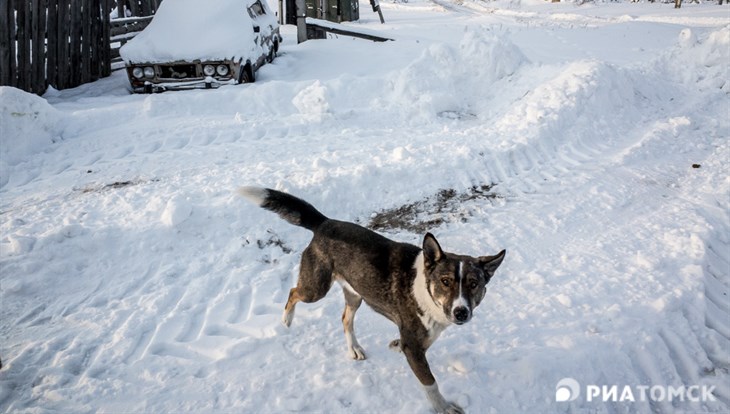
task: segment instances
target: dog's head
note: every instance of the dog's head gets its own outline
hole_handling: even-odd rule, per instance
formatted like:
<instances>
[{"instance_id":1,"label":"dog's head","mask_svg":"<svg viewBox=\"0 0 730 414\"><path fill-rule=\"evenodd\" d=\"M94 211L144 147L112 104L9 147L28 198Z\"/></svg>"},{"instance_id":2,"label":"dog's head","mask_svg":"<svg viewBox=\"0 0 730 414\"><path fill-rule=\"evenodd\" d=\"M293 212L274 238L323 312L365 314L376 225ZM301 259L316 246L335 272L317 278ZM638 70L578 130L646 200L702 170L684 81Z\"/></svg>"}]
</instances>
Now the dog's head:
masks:
<instances>
[{"instance_id":1,"label":"dog's head","mask_svg":"<svg viewBox=\"0 0 730 414\"><path fill-rule=\"evenodd\" d=\"M483 299L486 292L486 286L505 256L505 250L500 251L497 255L476 257L457 255L444 252L435 238L432 234L427 233L423 242L423 259L424 271L428 292L436 305L440 307L448 320L453 323L461 325L471 320L473 309L477 307Z\"/></svg>"}]
</instances>

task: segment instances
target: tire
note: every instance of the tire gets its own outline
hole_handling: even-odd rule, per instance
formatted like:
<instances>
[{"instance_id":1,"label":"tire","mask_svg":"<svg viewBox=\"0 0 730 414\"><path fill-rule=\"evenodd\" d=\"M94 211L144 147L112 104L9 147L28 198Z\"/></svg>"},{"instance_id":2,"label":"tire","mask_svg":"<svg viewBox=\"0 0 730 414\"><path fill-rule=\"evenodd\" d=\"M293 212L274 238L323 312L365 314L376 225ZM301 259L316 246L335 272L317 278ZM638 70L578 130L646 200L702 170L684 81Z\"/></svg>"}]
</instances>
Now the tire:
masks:
<instances>
[{"instance_id":1,"label":"tire","mask_svg":"<svg viewBox=\"0 0 730 414\"><path fill-rule=\"evenodd\" d=\"M279 42L275 40L271 48L267 57L267 61L268 63L272 63L276 57L279 46Z\"/></svg>"},{"instance_id":2,"label":"tire","mask_svg":"<svg viewBox=\"0 0 730 414\"><path fill-rule=\"evenodd\" d=\"M239 83L251 83L255 82L255 73L250 63L247 63L241 70L239 77Z\"/></svg>"}]
</instances>

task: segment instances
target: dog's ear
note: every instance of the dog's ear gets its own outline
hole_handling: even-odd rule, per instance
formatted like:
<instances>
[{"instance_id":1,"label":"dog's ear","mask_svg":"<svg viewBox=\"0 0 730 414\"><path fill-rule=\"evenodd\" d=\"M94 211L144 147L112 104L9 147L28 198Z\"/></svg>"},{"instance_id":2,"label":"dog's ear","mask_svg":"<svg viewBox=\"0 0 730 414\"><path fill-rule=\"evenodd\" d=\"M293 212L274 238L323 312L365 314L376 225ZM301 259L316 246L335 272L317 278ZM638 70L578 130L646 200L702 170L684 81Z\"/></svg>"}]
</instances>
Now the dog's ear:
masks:
<instances>
[{"instance_id":1,"label":"dog's ear","mask_svg":"<svg viewBox=\"0 0 730 414\"><path fill-rule=\"evenodd\" d=\"M496 255L492 256L485 256L479 257L479 263L481 264L482 268L487 275L488 279L492 277L497 269L500 265L505 257L506 252L507 251L503 250Z\"/></svg>"},{"instance_id":2,"label":"dog's ear","mask_svg":"<svg viewBox=\"0 0 730 414\"><path fill-rule=\"evenodd\" d=\"M424 260L425 264L433 264L441 260L444 254L439 244L436 239L431 233L427 233L424 237L423 244L423 248Z\"/></svg>"}]
</instances>

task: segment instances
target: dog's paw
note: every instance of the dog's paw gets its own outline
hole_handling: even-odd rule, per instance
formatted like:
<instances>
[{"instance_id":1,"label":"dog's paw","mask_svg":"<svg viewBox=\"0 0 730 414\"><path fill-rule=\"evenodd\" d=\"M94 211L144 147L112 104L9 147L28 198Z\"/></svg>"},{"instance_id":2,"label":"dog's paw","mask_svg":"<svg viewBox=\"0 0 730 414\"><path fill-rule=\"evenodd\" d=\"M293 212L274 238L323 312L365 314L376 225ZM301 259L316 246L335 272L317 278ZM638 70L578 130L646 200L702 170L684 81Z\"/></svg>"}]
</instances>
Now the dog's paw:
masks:
<instances>
[{"instance_id":1,"label":"dog's paw","mask_svg":"<svg viewBox=\"0 0 730 414\"><path fill-rule=\"evenodd\" d=\"M447 414L465 414L465 411L458 405L454 403L447 403L447 405L442 412L442 413Z\"/></svg>"},{"instance_id":2,"label":"dog's paw","mask_svg":"<svg viewBox=\"0 0 730 414\"><path fill-rule=\"evenodd\" d=\"M363 348L359 345L354 345L348 349L349 354L352 359L357 360L365 360L366 356Z\"/></svg>"},{"instance_id":3,"label":"dog's paw","mask_svg":"<svg viewBox=\"0 0 730 414\"><path fill-rule=\"evenodd\" d=\"M391 341L389 345L389 349L395 352L402 353L402 349L400 343L400 339L394 339L396 340Z\"/></svg>"},{"instance_id":4,"label":"dog's paw","mask_svg":"<svg viewBox=\"0 0 730 414\"><path fill-rule=\"evenodd\" d=\"M447 401L444 398L441 394L436 383L429 386L424 386L428 400L430 401L435 412L441 414L464 414L465 412L460 406L455 403Z\"/></svg>"},{"instance_id":5,"label":"dog's paw","mask_svg":"<svg viewBox=\"0 0 730 414\"><path fill-rule=\"evenodd\" d=\"M284 312L282 316L282 323L285 327L289 328L292 322L294 316L294 312L293 311L289 312L284 311Z\"/></svg>"}]
</instances>

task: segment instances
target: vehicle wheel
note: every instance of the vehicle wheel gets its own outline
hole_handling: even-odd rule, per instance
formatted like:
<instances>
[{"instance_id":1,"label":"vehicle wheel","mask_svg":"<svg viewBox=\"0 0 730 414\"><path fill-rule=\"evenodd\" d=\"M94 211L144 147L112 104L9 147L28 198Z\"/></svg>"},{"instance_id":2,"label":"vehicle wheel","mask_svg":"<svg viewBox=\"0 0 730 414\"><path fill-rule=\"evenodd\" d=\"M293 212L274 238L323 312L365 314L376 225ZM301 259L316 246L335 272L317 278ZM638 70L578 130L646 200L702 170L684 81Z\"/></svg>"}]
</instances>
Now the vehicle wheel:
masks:
<instances>
[{"instance_id":1,"label":"vehicle wheel","mask_svg":"<svg viewBox=\"0 0 730 414\"><path fill-rule=\"evenodd\" d=\"M242 69L240 74L239 77L239 83L251 83L255 82L255 73L250 63L247 63Z\"/></svg>"},{"instance_id":2,"label":"vehicle wheel","mask_svg":"<svg viewBox=\"0 0 730 414\"><path fill-rule=\"evenodd\" d=\"M278 40L277 42L275 39L274 43L271 48L267 57L267 61L268 63L272 63L276 57L279 46Z\"/></svg>"}]
</instances>

